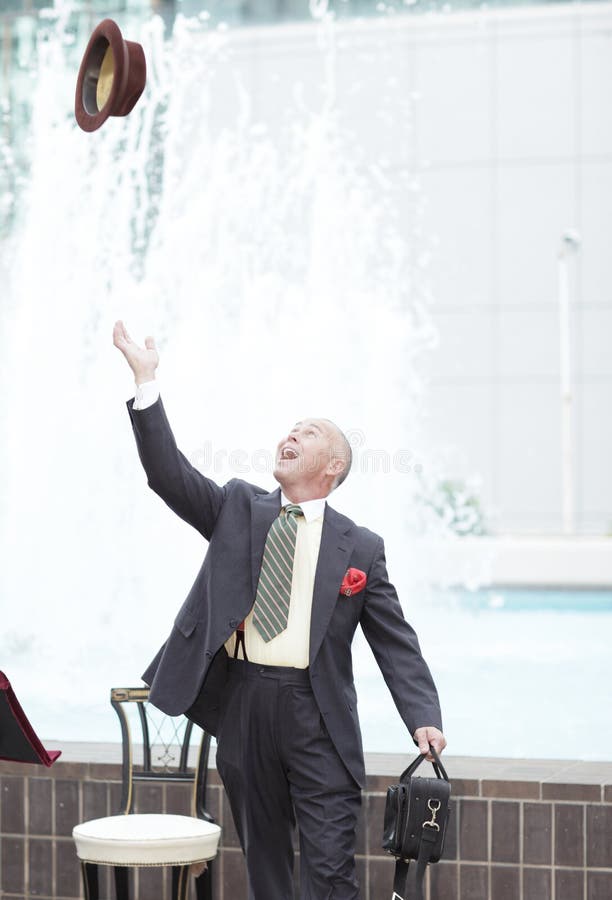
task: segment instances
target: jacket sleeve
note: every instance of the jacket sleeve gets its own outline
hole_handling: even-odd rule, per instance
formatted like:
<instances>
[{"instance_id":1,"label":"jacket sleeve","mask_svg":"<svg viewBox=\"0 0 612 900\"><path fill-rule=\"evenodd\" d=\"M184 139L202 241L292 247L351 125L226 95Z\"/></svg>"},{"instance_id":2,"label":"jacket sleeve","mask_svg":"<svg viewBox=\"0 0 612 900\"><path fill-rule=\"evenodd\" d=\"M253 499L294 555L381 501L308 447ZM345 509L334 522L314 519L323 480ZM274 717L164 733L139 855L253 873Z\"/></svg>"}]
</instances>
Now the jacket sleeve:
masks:
<instances>
[{"instance_id":1,"label":"jacket sleeve","mask_svg":"<svg viewBox=\"0 0 612 900\"><path fill-rule=\"evenodd\" d=\"M380 538L370 568L360 623L365 636L373 652L397 708L411 735L418 728L424 726L434 726L442 730L442 720L438 694L429 668L422 655L416 633L405 619L395 588L388 580L383 540Z\"/></svg>"},{"instance_id":2,"label":"jacket sleeve","mask_svg":"<svg viewBox=\"0 0 612 900\"><path fill-rule=\"evenodd\" d=\"M172 510L209 540L231 483L222 487L198 471L178 449L160 397L155 403L142 410L133 409L134 397L126 402L135 437L139 456L146 474L149 487L162 498Z\"/></svg>"}]
</instances>

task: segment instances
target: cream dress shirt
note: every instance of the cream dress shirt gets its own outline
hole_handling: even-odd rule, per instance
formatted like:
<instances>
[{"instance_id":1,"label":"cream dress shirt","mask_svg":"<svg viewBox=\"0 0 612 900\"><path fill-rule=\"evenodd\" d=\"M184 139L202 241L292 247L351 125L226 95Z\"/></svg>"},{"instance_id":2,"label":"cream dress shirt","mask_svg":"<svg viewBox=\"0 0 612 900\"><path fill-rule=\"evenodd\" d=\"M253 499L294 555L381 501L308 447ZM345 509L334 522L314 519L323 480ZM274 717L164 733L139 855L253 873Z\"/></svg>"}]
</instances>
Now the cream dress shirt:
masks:
<instances>
[{"instance_id":1,"label":"cream dress shirt","mask_svg":"<svg viewBox=\"0 0 612 900\"><path fill-rule=\"evenodd\" d=\"M320 544L326 498L319 498L299 503L305 516L297 518L298 524L288 622L285 630L268 642L264 641L252 623L253 608L244 621L244 634L247 657L253 663L307 668L309 660L309 638L314 580ZM134 406L136 410L144 409L156 402L159 396L159 389L156 380L137 385ZM228 653L233 658L236 638L235 632L224 644ZM281 506L291 503L281 490ZM243 656L240 646L239 659Z\"/></svg>"}]
</instances>

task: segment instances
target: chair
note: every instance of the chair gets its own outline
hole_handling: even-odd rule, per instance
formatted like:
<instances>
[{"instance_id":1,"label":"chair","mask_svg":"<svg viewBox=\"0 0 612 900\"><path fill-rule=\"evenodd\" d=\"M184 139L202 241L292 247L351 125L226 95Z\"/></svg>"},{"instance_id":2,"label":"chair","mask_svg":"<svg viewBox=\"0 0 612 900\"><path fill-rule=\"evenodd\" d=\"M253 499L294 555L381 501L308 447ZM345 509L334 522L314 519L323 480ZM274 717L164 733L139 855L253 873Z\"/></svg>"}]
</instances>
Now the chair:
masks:
<instances>
[{"instance_id":1,"label":"chair","mask_svg":"<svg viewBox=\"0 0 612 900\"><path fill-rule=\"evenodd\" d=\"M113 867L117 900L129 900L129 869L150 866L172 867L172 900L187 900L191 866L195 867L197 900L212 900L212 862L217 852L221 829L205 809L209 751L211 736L203 731L193 768L189 769L189 760L193 723L184 717L176 719L164 716L148 703L149 688L113 688L111 692L111 703L120 720L122 735L122 793L119 814L82 823L74 827L73 832L77 855L80 859L86 900L99 900L98 866ZM190 816L166 814L134 813L134 787L137 782L185 782L193 784ZM142 736L142 765L135 765L130 723L126 709L135 707ZM155 718L156 711L162 719L158 723Z\"/></svg>"}]
</instances>

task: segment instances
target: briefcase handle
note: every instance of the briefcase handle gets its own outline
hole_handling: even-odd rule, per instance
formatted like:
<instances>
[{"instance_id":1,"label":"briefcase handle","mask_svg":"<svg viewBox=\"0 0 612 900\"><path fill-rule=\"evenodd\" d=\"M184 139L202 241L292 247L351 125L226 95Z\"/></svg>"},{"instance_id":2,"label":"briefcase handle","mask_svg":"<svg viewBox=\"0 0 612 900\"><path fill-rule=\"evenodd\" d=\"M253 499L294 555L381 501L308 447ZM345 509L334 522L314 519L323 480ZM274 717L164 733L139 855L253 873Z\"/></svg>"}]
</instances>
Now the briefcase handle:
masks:
<instances>
[{"instance_id":1,"label":"briefcase handle","mask_svg":"<svg viewBox=\"0 0 612 900\"><path fill-rule=\"evenodd\" d=\"M434 758L432 765L437 777L449 781L447 774L433 745L430 742L429 747L431 753ZM426 754L420 753L411 764L405 770L400 777L400 782L403 782L410 778L419 765L424 761Z\"/></svg>"}]
</instances>

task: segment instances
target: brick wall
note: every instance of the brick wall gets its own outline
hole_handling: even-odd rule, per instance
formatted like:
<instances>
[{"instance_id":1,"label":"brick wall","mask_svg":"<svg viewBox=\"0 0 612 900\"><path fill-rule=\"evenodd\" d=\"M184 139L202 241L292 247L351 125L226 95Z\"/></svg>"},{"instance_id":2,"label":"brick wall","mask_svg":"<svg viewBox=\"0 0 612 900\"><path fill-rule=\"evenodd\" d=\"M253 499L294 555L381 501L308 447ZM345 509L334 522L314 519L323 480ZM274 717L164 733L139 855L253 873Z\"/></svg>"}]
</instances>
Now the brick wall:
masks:
<instances>
[{"instance_id":1,"label":"brick wall","mask_svg":"<svg viewBox=\"0 0 612 900\"><path fill-rule=\"evenodd\" d=\"M431 868L427 900L612 900L612 764L462 759L450 757L444 759L453 784L453 808L444 861ZM116 763L60 761L49 769L0 762L0 897L13 900L32 898L60 900L82 896L80 873L71 836L74 823L115 813L119 802L120 768ZM387 900L391 895L394 862L379 849L386 789L408 761L405 757L377 756L368 761L369 774L357 836L358 868L362 886L362 900ZM223 829L220 853L214 865L215 900L247 900L242 857L224 793L215 769L211 769L208 807ZM137 811L189 813L189 787L184 785L141 785L137 787ZM144 869L139 872L134 894L142 900L170 900L169 880L160 869ZM107 872L101 886L103 898L113 896Z\"/></svg>"}]
</instances>

